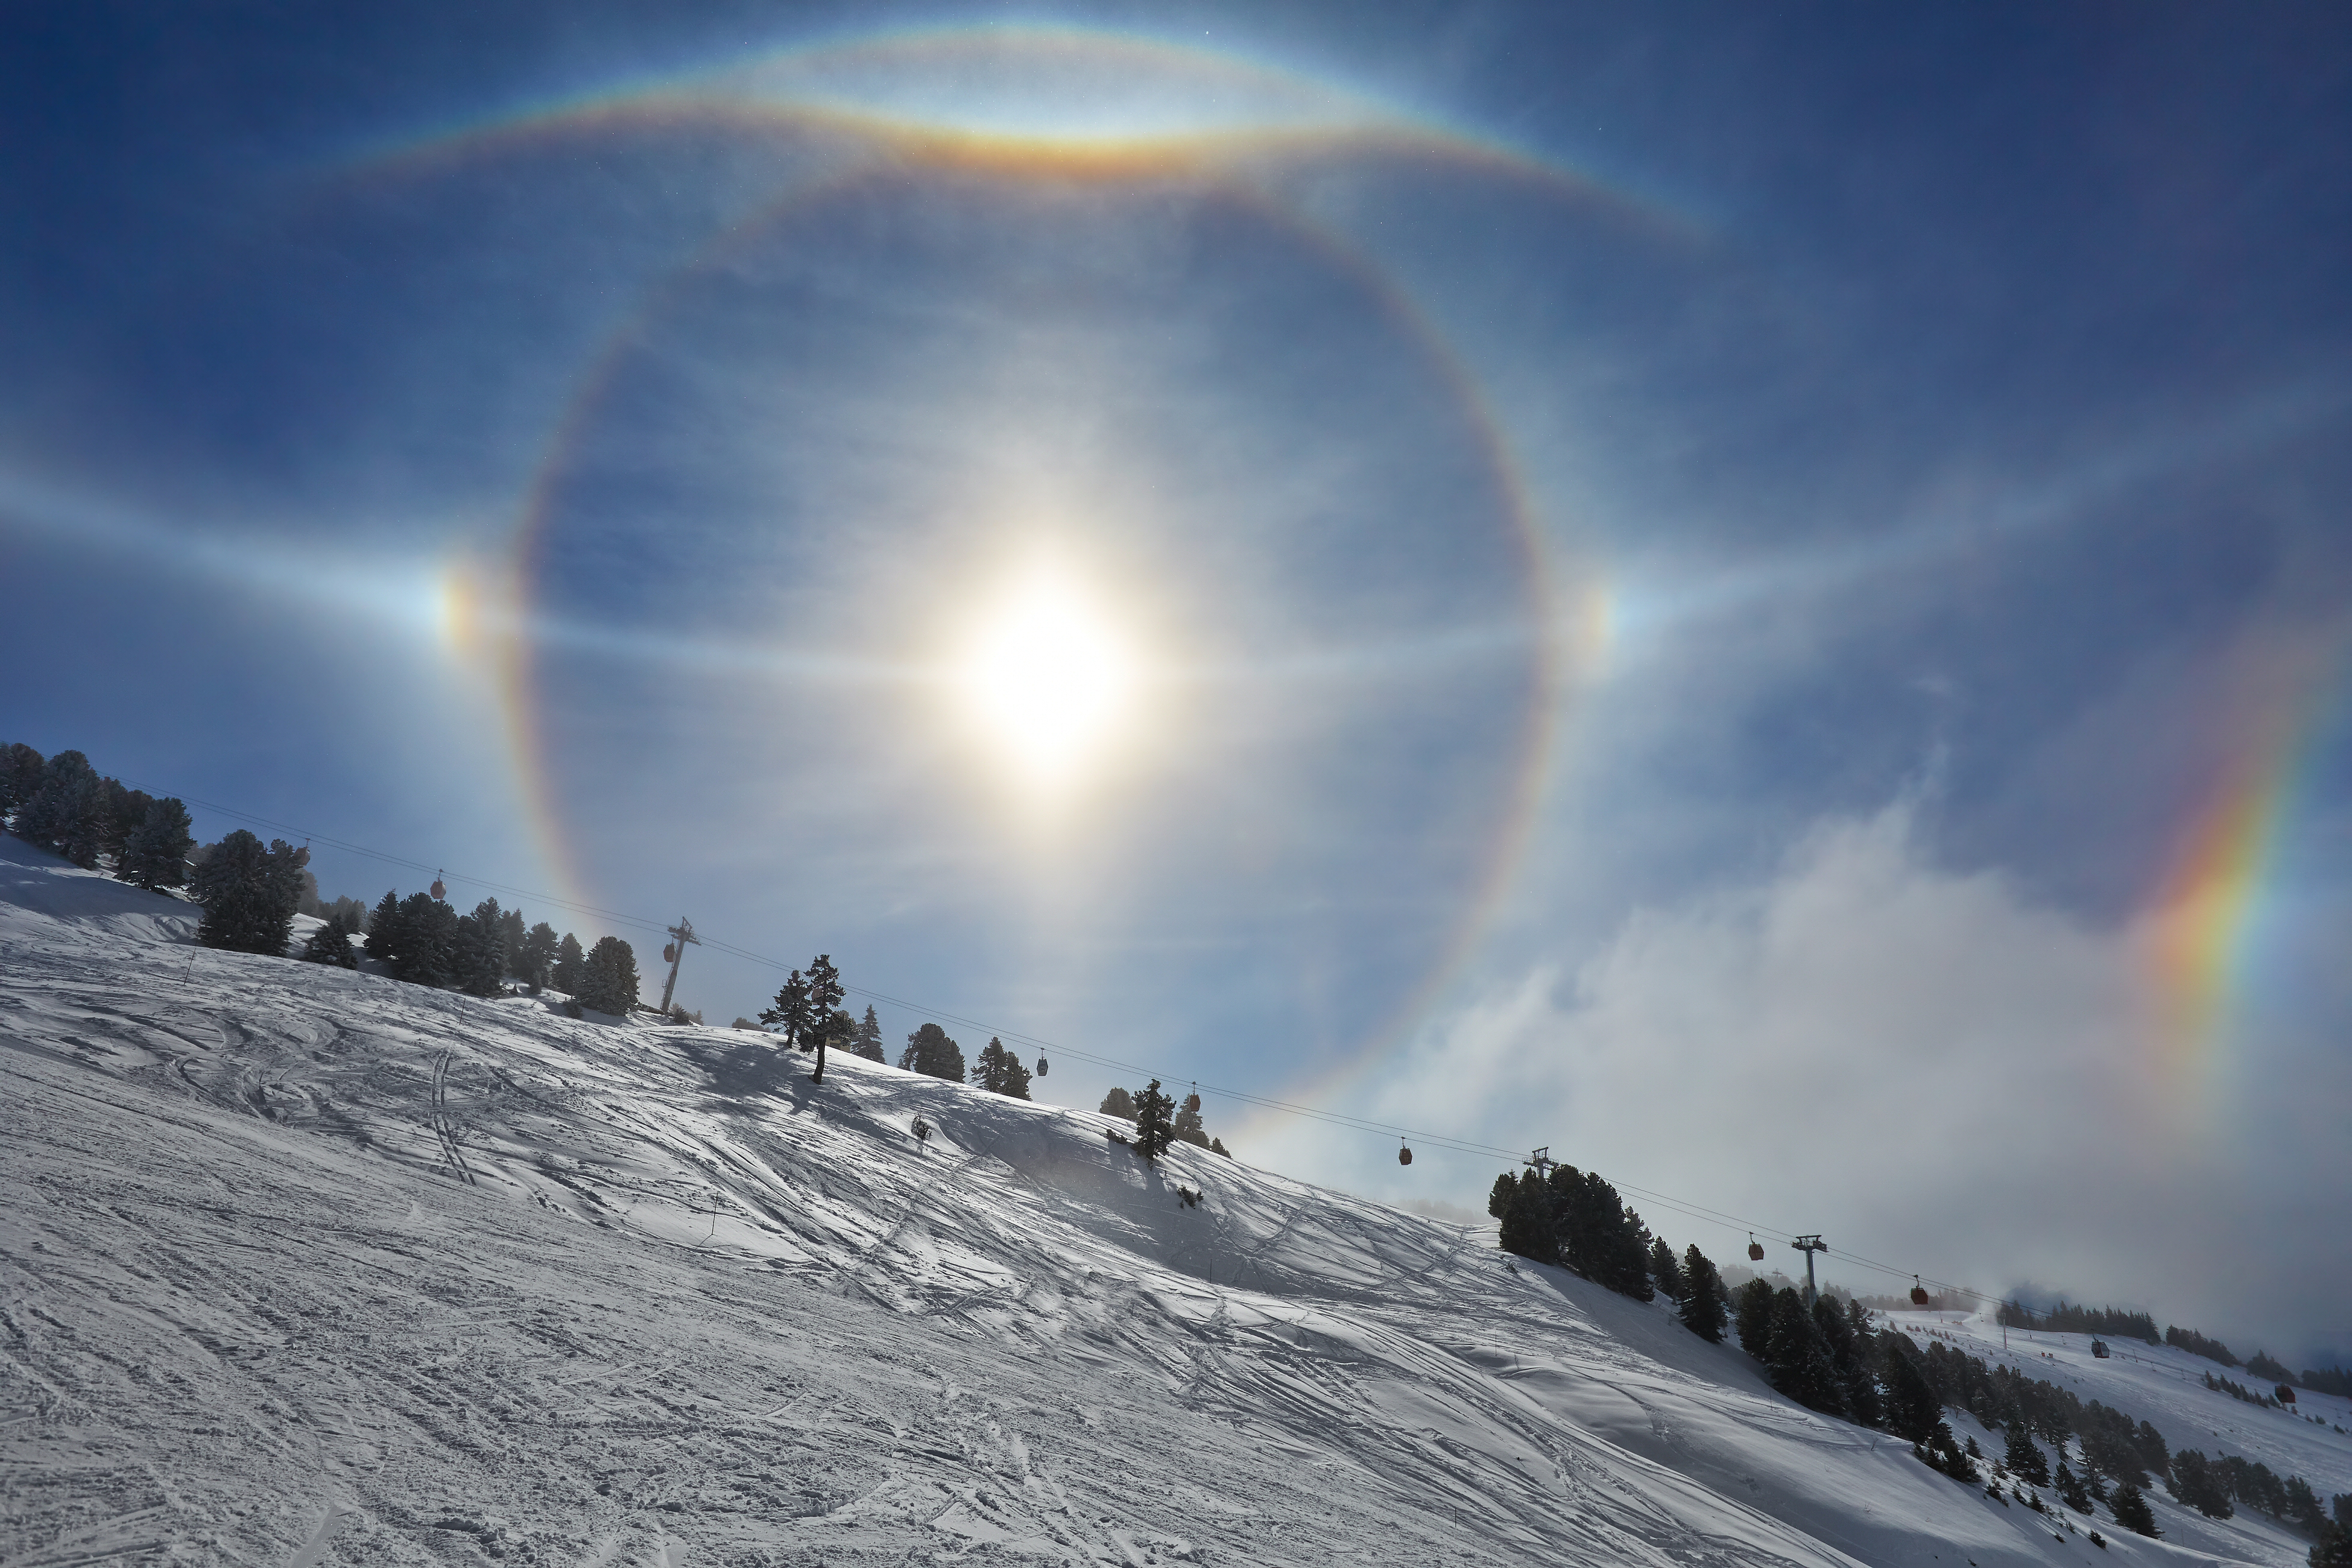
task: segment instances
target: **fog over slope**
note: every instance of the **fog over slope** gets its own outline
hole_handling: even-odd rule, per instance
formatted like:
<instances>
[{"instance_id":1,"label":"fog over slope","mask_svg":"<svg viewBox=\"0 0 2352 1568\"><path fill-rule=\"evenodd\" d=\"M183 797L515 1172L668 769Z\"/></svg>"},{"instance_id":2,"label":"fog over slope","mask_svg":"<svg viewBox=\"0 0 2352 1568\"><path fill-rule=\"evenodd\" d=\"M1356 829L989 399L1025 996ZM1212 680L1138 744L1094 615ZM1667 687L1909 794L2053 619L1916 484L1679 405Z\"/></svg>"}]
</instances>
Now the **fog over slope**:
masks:
<instances>
[{"instance_id":1,"label":"fog over slope","mask_svg":"<svg viewBox=\"0 0 2352 1568\"><path fill-rule=\"evenodd\" d=\"M2304 1544L2257 1519L2207 1525L2157 1497L2168 1541L2113 1540L2106 1552L1926 1469L1901 1442L1803 1411L1769 1391L1747 1356L1693 1338L1664 1311L1498 1254L1485 1227L1438 1224L1180 1145L1155 1167L1104 1136L1117 1122L836 1058L821 1087L762 1036L573 1021L535 998L482 1002L325 967L194 949L191 910L0 840L0 1394L6 1560L299 1563L1999 1563L2301 1560ZM2304 1426L2263 1452L2328 1491L2352 1489L2344 1440ZM2140 1407L2185 1444L2203 1406Z\"/></svg>"}]
</instances>

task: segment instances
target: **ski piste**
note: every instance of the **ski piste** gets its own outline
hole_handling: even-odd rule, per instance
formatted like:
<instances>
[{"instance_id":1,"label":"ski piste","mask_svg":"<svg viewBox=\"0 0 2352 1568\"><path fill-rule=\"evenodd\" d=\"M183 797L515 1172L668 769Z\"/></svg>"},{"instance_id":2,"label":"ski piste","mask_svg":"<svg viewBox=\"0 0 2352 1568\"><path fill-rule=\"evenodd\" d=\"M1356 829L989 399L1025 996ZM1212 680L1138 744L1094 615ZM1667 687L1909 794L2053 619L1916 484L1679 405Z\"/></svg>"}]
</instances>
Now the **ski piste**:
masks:
<instances>
[{"instance_id":1,"label":"ski piste","mask_svg":"<svg viewBox=\"0 0 2352 1568\"><path fill-rule=\"evenodd\" d=\"M0 838L0 1160L10 1201L0 1208L0 1444L5 1563L894 1563L937 1561L1142 1563L2301 1563L2309 1542L2255 1513L2210 1521L2150 1488L2160 1542L2077 1515L2000 1504L1924 1467L1902 1440L1807 1412L1773 1393L1747 1355L1684 1331L1665 1303L1643 1304L1496 1250L1491 1227L1441 1225L1179 1143L1155 1164L1103 1135L1124 1125L1089 1111L1012 1100L837 1053L817 1087L803 1058L751 1032L570 1020L553 996L476 1000L369 973L193 947L194 910ZM2298 1415L2246 1405L2201 1385L2202 1362L2170 1348L2095 1361L2085 1335L2001 1335L1990 1319L1920 1312L1892 1321L2154 1422L2174 1447L2242 1454L2330 1493L2352 1490L2348 1402L2305 1393ZM2001 1437L1948 1410L1954 1429L1998 1457Z\"/></svg>"}]
</instances>

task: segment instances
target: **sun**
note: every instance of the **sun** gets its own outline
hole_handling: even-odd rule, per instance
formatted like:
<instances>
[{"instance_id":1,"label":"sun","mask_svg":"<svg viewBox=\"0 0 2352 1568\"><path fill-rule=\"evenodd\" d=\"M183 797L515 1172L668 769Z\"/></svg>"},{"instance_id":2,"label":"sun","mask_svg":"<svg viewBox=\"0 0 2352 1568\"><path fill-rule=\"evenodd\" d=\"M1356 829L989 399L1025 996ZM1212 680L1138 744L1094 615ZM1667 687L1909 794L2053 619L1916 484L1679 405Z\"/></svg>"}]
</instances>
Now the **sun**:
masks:
<instances>
[{"instance_id":1,"label":"sun","mask_svg":"<svg viewBox=\"0 0 2352 1568\"><path fill-rule=\"evenodd\" d=\"M1019 780L1042 795L1063 795L1097 764L1131 716L1139 685L1136 657L1098 599L1066 572L1041 565L1014 579L983 612L956 667L960 695L977 731Z\"/></svg>"}]
</instances>

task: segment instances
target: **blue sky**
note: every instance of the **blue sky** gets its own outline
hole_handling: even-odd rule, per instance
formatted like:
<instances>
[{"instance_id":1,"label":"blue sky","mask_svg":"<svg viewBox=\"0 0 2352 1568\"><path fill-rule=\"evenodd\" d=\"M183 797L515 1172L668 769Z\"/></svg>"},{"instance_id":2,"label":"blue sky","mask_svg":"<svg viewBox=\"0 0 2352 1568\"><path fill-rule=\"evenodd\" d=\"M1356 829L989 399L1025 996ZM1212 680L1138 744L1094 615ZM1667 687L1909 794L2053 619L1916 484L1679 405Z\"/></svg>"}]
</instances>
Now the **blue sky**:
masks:
<instances>
[{"instance_id":1,"label":"blue sky","mask_svg":"<svg viewBox=\"0 0 2352 1568\"><path fill-rule=\"evenodd\" d=\"M2352 1196L2346 744L2352 49L2328 10L1304 6L1029 8L339 7L313 15L90 7L13 18L1 57L0 547L8 739L453 872L703 931L791 963L830 951L854 985L1132 1063L1506 1149L1542 1142L1620 1180L1989 1289L2032 1278L2300 1352L2352 1342L2347 1261L2313 1255ZM1496 1162L1430 1150L1406 1173L1381 1140L1209 1101L1210 1122L1255 1159L1381 1195L1479 1204ZM2248 789L2274 805L2210 952L2222 1002L2191 1021L2160 956L2203 824ZM777 976L725 953L695 953L680 994L716 1021L757 1010ZM988 661L1050 601L1066 637L1005 708ZM322 849L322 884L370 899L427 878ZM1120 1074L1065 1057L1041 1089L1088 1105ZM1654 1207L1657 1228L1727 1256L1744 1237ZM520 900L563 928L658 937ZM930 1014L883 1006L894 1040Z\"/></svg>"}]
</instances>

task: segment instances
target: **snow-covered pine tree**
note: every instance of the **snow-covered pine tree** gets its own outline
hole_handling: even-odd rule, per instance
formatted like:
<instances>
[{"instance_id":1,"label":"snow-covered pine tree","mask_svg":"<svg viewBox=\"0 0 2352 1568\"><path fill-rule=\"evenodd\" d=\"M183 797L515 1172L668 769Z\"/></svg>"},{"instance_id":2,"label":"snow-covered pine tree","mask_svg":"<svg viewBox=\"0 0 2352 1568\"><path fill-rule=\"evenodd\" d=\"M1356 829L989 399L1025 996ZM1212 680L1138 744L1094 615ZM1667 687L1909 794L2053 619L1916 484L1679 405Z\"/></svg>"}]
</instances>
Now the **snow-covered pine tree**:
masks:
<instances>
[{"instance_id":1,"label":"snow-covered pine tree","mask_svg":"<svg viewBox=\"0 0 2352 1568\"><path fill-rule=\"evenodd\" d=\"M307 961L346 968L356 968L357 960L350 941L351 932L341 913L330 916L308 939L301 955Z\"/></svg>"},{"instance_id":2,"label":"snow-covered pine tree","mask_svg":"<svg viewBox=\"0 0 2352 1568\"><path fill-rule=\"evenodd\" d=\"M184 803L175 797L163 797L149 804L138 826L129 835L117 865L117 875L130 883L153 891L184 886L188 877L187 855L194 845L190 817Z\"/></svg>"},{"instance_id":3,"label":"snow-covered pine tree","mask_svg":"<svg viewBox=\"0 0 2352 1568\"><path fill-rule=\"evenodd\" d=\"M585 955L575 935L567 931L561 939L551 971L551 979L554 989L575 997L585 981Z\"/></svg>"},{"instance_id":4,"label":"snow-covered pine tree","mask_svg":"<svg viewBox=\"0 0 2352 1568\"><path fill-rule=\"evenodd\" d=\"M1726 1302L1724 1289L1718 1269L1693 1243L1685 1250L1679 1268L1684 1285L1679 1315L1685 1327L1710 1342L1720 1342L1726 1324Z\"/></svg>"},{"instance_id":5,"label":"snow-covered pine tree","mask_svg":"<svg viewBox=\"0 0 2352 1568\"><path fill-rule=\"evenodd\" d=\"M864 1059L878 1062L886 1059L882 1033L875 1007L870 1004L856 1028L850 1047L856 1055Z\"/></svg>"},{"instance_id":6,"label":"snow-covered pine tree","mask_svg":"<svg viewBox=\"0 0 2352 1568\"><path fill-rule=\"evenodd\" d=\"M1175 1139L1173 1120L1174 1101L1161 1090L1160 1080L1154 1079L1146 1089L1134 1095L1137 1132L1133 1145L1148 1159L1155 1159L1166 1151Z\"/></svg>"},{"instance_id":7,"label":"snow-covered pine tree","mask_svg":"<svg viewBox=\"0 0 2352 1568\"><path fill-rule=\"evenodd\" d=\"M1123 1088L1114 1087L1106 1095L1098 1109L1099 1113L1132 1121L1136 1121L1137 1110L1132 1095Z\"/></svg>"},{"instance_id":8,"label":"snow-covered pine tree","mask_svg":"<svg viewBox=\"0 0 2352 1568\"><path fill-rule=\"evenodd\" d=\"M618 937L609 935L599 939L588 954L579 1000L588 1008L619 1016L624 1016L639 1001L639 979L631 945Z\"/></svg>"},{"instance_id":9,"label":"snow-covered pine tree","mask_svg":"<svg viewBox=\"0 0 2352 1568\"><path fill-rule=\"evenodd\" d=\"M560 942L551 926L543 921L531 926L524 937L517 962L517 975L534 995L549 983L560 949Z\"/></svg>"}]
</instances>

